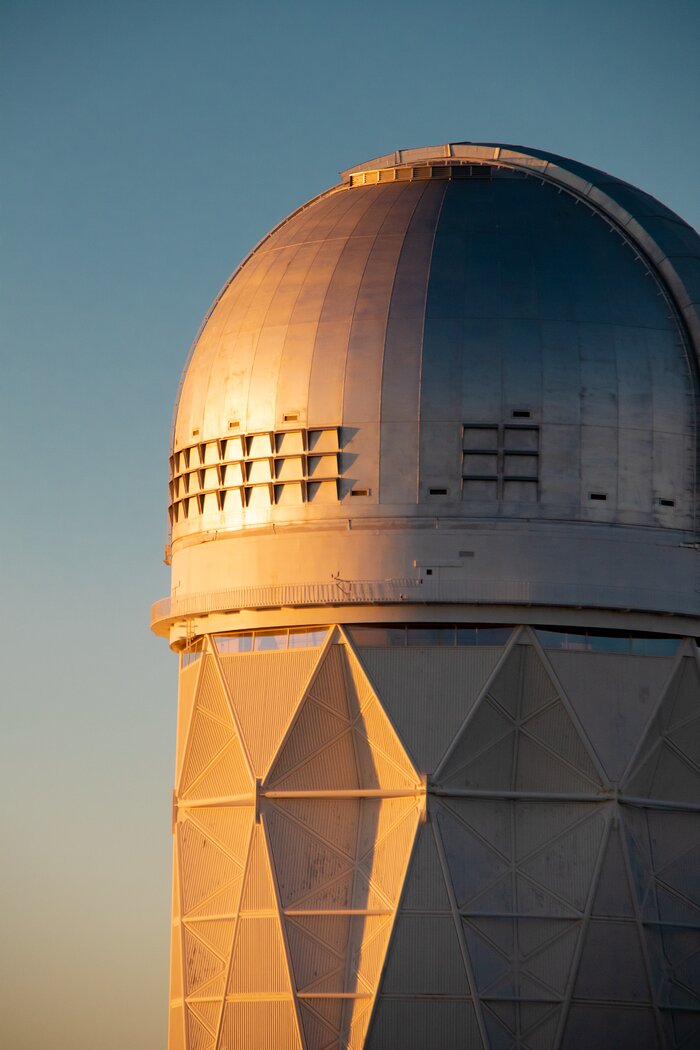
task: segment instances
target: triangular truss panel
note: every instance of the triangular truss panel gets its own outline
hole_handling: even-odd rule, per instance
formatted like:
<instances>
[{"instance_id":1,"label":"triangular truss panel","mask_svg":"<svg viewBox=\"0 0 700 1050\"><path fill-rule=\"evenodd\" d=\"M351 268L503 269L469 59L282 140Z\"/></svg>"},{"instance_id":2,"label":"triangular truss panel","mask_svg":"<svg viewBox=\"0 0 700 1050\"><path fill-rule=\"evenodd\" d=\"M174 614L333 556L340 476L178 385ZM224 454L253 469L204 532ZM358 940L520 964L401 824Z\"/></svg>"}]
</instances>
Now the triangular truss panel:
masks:
<instances>
[{"instance_id":1,"label":"triangular truss panel","mask_svg":"<svg viewBox=\"0 0 700 1050\"><path fill-rule=\"evenodd\" d=\"M678 812L639 808L628 806L624 813L625 843L629 856L636 902L643 926L653 997L661 1009L671 1046L684 1046L685 1042L675 1042L682 1028L695 1032L700 1015L700 882L696 874L700 868L700 823L697 812ZM693 1046L694 1035L687 1045Z\"/></svg>"},{"instance_id":2,"label":"triangular truss panel","mask_svg":"<svg viewBox=\"0 0 700 1050\"><path fill-rule=\"evenodd\" d=\"M170 1038L174 1050L347 1050L428 1049L590 1050L590 1046L695 1047L700 1036L700 834L696 810L700 779L700 679L696 650L682 646L674 660L638 657L542 649L530 629L520 629L503 650L356 649L336 627L320 650L223 655L208 650L186 667L178 754Z\"/></svg>"},{"instance_id":3,"label":"triangular truss panel","mask_svg":"<svg viewBox=\"0 0 700 1050\"><path fill-rule=\"evenodd\" d=\"M290 719L298 704L318 656L318 650L310 649L259 652L219 656L220 663L238 725L249 755L255 776L261 780L266 774L271 760Z\"/></svg>"},{"instance_id":4,"label":"triangular truss panel","mask_svg":"<svg viewBox=\"0 0 700 1050\"><path fill-rule=\"evenodd\" d=\"M639 743L652 713L656 709L661 692L669 677L673 663L672 658L656 657L652 659L645 656L553 650L546 652L568 699L611 781L619 783Z\"/></svg>"},{"instance_id":5,"label":"triangular truss panel","mask_svg":"<svg viewBox=\"0 0 700 1050\"><path fill-rule=\"evenodd\" d=\"M459 917L455 911L454 898L446 881L444 852L438 844L432 819L428 819L420 827L387 960L386 967L367 1043L376 1050L384 1046L419 1047L435 1046L454 1047L480 1047L484 1045L473 997L473 983L469 974Z\"/></svg>"},{"instance_id":6,"label":"triangular truss panel","mask_svg":"<svg viewBox=\"0 0 700 1050\"><path fill-rule=\"evenodd\" d=\"M546 1050L554 1045L563 1010L575 977L581 940L608 824L598 805L592 803L450 797L430 800L430 811L448 881L448 895L456 918L475 1005L489 1046L538 1047ZM436 870L420 842L416 855L416 872ZM403 904L407 908L414 889L409 880Z\"/></svg>"},{"instance_id":7,"label":"triangular truss panel","mask_svg":"<svg viewBox=\"0 0 700 1050\"><path fill-rule=\"evenodd\" d=\"M179 798L184 801L228 798L252 794L254 780L246 754L217 669L214 656L208 653L199 661L202 665L194 704L191 715L178 788Z\"/></svg>"},{"instance_id":8,"label":"triangular truss panel","mask_svg":"<svg viewBox=\"0 0 700 1050\"><path fill-rule=\"evenodd\" d=\"M211 1050L214 1046L214 1038L211 1031L189 1010L187 1016L188 1038L188 1050Z\"/></svg>"},{"instance_id":9,"label":"triangular truss panel","mask_svg":"<svg viewBox=\"0 0 700 1050\"><path fill-rule=\"evenodd\" d=\"M341 1046L362 1049L422 808L423 787L355 654L344 642L332 642L325 650L279 748L260 792L283 914L285 936L307 1050Z\"/></svg>"},{"instance_id":10,"label":"triangular truss panel","mask_svg":"<svg viewBox=\"0 0 700 1050\"><path fill-rule=\"evenodd\" d=\"M231 884L240 881L243 868L239 856L208 834L197 822L186 818L177 824L180 868L182 887L181 896L183 917L192 914L199 915L206 902L219 896ZM241 810L241 818L251 823L252 811L247 808Z\"/></svg>"},{"instance_id":11,"label":"triangular truss panel","mask_svg":"<svg viewBox=\"0 0 700 1050\"><path fill-rule=\"evenodd\" d=\"M326 650L320 668L298 710L265 782L265 789L284 791L349 789L418 789L421 782L354 653L344 644L334 643Z\"/></svg>"},{"instance_id":12,"label":"triangular truss panel","mask_svg":"<svg viewBox=\"0 0 700 1050\"><path fill-rule=\"evenodd\" d=\"M212 660L212 656L207 656L185 666L180 669L178 684L178 712L176 750L176 784L180 781L187 740L199 679L206 662Z\"/></svg>"},{"instance_id":13,"label":"triangular truss panel","mask_svg":"<svg viewBox=\"0 0 700 1050\"><path fill-rule=\"evenodd\" d=\"M361 1048L377 988L420 813L415 798L313 799L310 807L305 799L278 799L265 803L265 817L283 908L287 944L309 1050L320 1050L343 1039Z\"/></svg>"},{"instance_id":14,"label":"triangular truss panel","mask_svg":"<svg viewBox=\"0 0 700 1050\"><path fill-rule=\"evenodd\" d=\"M436 647L411 649L367 648L360 651L362 662L367 669L387 712L420 771L428 774L434 771L486 683L502 652L499 647L465 648Z\"/></svg>"},{"instance_id":15,"label":"triangular truss panel","mask_svg":"<svg viewBox=\"0 0 700 1050\"><path fill-rule=\"evenodd\" d=\"M642 746L624 783L624 791L627 796L656 799L672 802L697 804L700 794L700 671L696 657L688 655L682 657L649 728Z\"/></svg>"},{"instance_id":16,"label":"triangular truss panel","mask_svg":"<svg viewBox=\"0 0 700 1050\"><path fill-rule=\"evenodd\" d=\"M217 1047L233 1050L243 1047L261 1050L270 1046L270 1035L274 1031L274 1045L288 1050L302 1050L302 1041L290 977L287 953L280 917L278 901L263 824L258 822L254 828L242 890L240 908L228 963L225 1001L219 1023Z\"/></svg>"},{"instance_id":17,"label":"triangular truss panel","mask_svg":"<svg viewBox=\"0 0 700 1050\"><path fill-rule=\"evenodd\" d=\"M197 809L192 816L182 817L176 826L180 889L174 897L174 909L179 915L179 950L182 954L182 966L188 1047L196 1046L206 1050L214 1046L216 1029L223 1007L225 989L254 814L253 806ZM171 977L171 998L177 990L177 980Z\"/></svg>"},{"instance_id":18,"label":"triangular truss panel","mask_svg":"<svg viewBox=\"0 0 700 1050\"><path fill-rule=\"evenodd\" d=\"M601 789L601 781L597 767L564 699L534 645L517 644L512 647L499 671L479 701L443 765L436 774L436 781L446 788L524 792L547 792L592 795Z\"/></svg>"}]
</instances>

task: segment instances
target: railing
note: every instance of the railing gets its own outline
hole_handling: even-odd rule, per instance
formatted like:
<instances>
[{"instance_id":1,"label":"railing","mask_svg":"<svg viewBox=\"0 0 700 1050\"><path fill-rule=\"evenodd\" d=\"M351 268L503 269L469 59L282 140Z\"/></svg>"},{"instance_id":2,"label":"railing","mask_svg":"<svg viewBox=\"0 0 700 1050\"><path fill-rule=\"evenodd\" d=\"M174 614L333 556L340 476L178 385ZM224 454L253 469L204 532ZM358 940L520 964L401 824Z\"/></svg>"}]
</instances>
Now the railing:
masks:
<instances>
[{"instance_id":1,"label":"railing","mask_svg":"<svg viewBox=\"0 0 700 1050\"><path fill-rule=\"evenodd\" d=\"M659 589L610 585L596 585L590 589L581 584L497 579L473 580L422 580L413 577L385 580L349 580L335 579L327 583L308 583L234 588L213 592L204 592L161 599L151 606L151 625L207 613L280 607L331 606L354 604L444 603L537 604L592 607L696 615L692 594L668 591L661 593Z\"/></svg>"}]
</instances>

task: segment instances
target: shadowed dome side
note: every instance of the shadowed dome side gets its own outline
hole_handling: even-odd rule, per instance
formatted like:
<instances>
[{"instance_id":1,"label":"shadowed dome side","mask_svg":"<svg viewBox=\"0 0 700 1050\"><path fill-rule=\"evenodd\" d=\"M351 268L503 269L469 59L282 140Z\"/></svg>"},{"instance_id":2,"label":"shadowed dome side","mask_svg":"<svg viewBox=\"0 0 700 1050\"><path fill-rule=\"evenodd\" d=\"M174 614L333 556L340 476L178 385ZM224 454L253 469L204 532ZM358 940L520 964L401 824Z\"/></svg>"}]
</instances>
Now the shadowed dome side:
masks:
<instances>
[{"instance_id":1,"label":"shadowed dome side","mask_svg":"<svg viewBox=\"0 0 700 1050\"><path fill-rule=\"evenodd\" d=\"M537 174L486 158L498 148L481 146L472 165L463 157L428 165L425 156L378 158L287 219L260 244L225 287L200 334L184 378L174 432L173 537L277 521L329 519L382 514L565 520L692 527L695 498L695 363L677 303L660 274L621 227L561 185L538 176L549 160L531 155Z\"/></svg>"}]
</instances>

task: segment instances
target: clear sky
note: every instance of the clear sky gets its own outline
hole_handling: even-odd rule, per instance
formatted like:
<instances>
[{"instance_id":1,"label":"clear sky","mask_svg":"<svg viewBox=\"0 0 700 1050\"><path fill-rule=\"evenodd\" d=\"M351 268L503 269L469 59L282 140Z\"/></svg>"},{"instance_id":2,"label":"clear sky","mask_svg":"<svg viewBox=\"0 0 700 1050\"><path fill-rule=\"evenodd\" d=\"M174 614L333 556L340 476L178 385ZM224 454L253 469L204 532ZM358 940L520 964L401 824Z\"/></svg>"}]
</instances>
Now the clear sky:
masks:
<instances>
[{"instance_id":1,"label":"clear sky","mask_svg":"<svg viewBox=\"0 0 700 1050\"><path fill-rule=\"evenodd\" d=\"M0 1044L10 1050L159 1050L165 1047L170 876L170 805L176 705L176 658L148 631L148 605L169 591L161 550L166 537L167 451L171 407L188 346L209 303L231 270L269 228L297 205L335 182L338 170L391 149L465 139L521 143L569 155L633 181L699 226L700 115L699 0L464 0L460 2L268 0L0 0L2 159L1 353L3 673L0 745L2 925Z\"/></svg>"}]
</instances>

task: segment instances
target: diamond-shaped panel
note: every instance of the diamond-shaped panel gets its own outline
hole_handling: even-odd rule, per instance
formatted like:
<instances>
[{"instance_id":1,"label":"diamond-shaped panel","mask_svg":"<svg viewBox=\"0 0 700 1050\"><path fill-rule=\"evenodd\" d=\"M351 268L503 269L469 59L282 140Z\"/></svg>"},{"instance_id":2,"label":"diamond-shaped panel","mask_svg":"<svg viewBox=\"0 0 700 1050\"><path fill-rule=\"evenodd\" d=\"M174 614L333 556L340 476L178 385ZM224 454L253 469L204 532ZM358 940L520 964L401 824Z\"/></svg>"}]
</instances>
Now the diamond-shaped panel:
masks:
<instances>
[{"instance_id":1,"label":"diamond-shaped panel","mask_svg":"<svg viewBox=\"0 0 700 1050\"><path fill-rule=\"evenodd\" d=\"M599 775L587 745L534 646L517 643L511 650L487 692L478 703L444 765L435 775L440 786L474 790L594 793L601 787Z\"/></svg>"}]
</instances>

